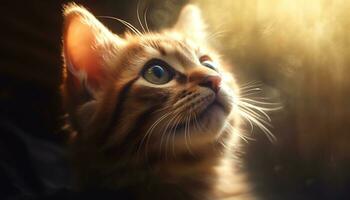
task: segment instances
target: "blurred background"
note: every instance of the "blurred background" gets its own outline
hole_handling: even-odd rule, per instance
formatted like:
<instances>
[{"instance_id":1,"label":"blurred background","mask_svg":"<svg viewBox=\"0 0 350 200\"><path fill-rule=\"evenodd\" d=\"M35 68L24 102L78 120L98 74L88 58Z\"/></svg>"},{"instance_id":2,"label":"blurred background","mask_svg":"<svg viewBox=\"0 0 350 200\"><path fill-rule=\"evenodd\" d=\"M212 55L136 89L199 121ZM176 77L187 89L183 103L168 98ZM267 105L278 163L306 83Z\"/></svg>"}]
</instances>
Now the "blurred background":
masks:
<instances>
[{"instance_id":1,"label":"blurred background","mask_svg":"<svg viewBox=\"0 0 350 200\"><path fill-rule=\"evenodd\" d=\"M249 177L259 197L270 200L350 199L350 125L350 81L347 76L350 72L350 0L223 0L219 1L201 0L193 0L202 10L202 14L208 25L209 42L219 50L226 60L232 63L234 73L239 82L243 84L253 81L261 83L262 93L272 101L283 104L283 109L269 114L272 118L272 131L277 139L274 143L269 141L265 134L255 128L253 139L246 144L244 155ZM0 55L0 200L6 197L39 195L46 194L63 188L70 189L70 177L64 149L65 134L61 130L64 114L61 110L59 88L61 77L61 54L62 4L69 1L24 1L2 1L0 8L1 40ZM145 11L149 27L153 30L169 27L174 23L181 8L189 0L140 0L139 10L142 17ZM83 5L96 15L107 15L122 18L139 28L136 15L137 0L101 0L74 1ZM120 23L107 19L100 20L116 33L121 33L126 29Z\"/></svg>"}]
</instances>

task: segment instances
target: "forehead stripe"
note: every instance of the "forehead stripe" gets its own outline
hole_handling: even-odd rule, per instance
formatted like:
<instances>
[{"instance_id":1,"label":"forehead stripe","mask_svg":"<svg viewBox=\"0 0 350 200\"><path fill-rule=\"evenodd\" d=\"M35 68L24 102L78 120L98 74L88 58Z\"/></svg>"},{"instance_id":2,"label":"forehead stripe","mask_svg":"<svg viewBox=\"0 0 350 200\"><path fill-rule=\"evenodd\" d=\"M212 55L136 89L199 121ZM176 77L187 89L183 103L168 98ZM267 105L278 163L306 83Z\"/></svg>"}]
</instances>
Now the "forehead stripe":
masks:
<instances>
[{"instance_id":1,"label":"forehead stripe","mask_svg":"<svg viewBox=\"0 0 350 200\"><path fill-rule=\"evenodd\" d=\"M160 41L149 41L149 45L156 50L163 56L167 56L167 55L171 54L183 65L194 62L192 60L193 53L190 48L183 43L179 41L166 40L162 40Z\"/></svg>"}]
</instances>

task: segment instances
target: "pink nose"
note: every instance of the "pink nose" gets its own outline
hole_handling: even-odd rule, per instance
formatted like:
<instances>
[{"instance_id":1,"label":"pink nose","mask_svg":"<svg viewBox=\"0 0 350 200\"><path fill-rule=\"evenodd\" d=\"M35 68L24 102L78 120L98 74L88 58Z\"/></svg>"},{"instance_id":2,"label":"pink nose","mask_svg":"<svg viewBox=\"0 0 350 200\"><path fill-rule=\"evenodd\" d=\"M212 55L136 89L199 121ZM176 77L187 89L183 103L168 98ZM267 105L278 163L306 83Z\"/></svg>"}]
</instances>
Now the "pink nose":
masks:
<instances>
[{"instance_id":1,"label":"pink nose","mask_svg":"<svg viewBox=\"0 0 350 200\"><path fill-rule=\"evenodd\" d=\"M222 80L220 76L216 75L209 75L205 77L199 82L199 84L200 86L207 87L211 89L216 93L220 90L220 84Z\"/></svg>"}]
</instances>

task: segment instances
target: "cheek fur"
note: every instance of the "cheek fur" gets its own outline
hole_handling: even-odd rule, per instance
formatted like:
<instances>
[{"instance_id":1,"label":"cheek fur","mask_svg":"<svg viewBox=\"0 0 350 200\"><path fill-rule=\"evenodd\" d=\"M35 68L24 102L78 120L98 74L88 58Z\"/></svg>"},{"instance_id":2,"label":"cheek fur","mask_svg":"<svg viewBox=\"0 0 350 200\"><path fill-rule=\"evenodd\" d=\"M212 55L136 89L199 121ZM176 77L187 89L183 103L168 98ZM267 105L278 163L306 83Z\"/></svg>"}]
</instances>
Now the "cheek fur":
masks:
<instances>
[{"instance_id":1,"label":"cheek fur","mask_svg":"<svg viewBox=\"0 0 350 200\"><path fill-rule=\"evenodd\" d=\"M179 89L169 94L168 101L164 101L161 103L163 110L155 115L150 121L152 122L147 126L152 128L152 139L154 150L165 150L168 148L173 147L176 152L186 151L190 148L195 147L193 148L204 147L202 146L215 141L215 140L221 132L229 114L230 108L226 106L223 108L217 101L219 97L215 98L215 94L210 89L196 86L188 89ZM188 147L189 137L192 137L191 142L192 147ZM229 104L227 98L219 100ZM155 122L157 126L153 126Z\"/></svg>"},{"instance_id":2,"label":"cheek fur","mask_svg":"<svg viewBox=\"0 0 350 200\"><path fill-rule=\"evenodd\" d=\"M147 131L148 124L152 121L155 112L163 107L164 102L166 102L169 94L166 90L162 90L157 88L153 88L141 86L135 84L128 94L125 103L122 108L120 108L121 115L117 125L115 126L114 130L119 130L114 134L114 138L109 141L119 141L116 143L121 143L128 144L138 143ZM112 145L117 145L115 143Z\"/></svg>"},{"instance_id":3,"label":"cheek fur","mask_svg":"<svg viewBox=\"0 0 350 200\"><path fill-rule=\"evenodd\" d=\"M167 88L155 88L139 85L135 85L135 86L131 95L130 93L130 97L136 101L153 104L161 104L167 101L167 100L171 94L171 90Z\"/></svg>"}]
</instances>

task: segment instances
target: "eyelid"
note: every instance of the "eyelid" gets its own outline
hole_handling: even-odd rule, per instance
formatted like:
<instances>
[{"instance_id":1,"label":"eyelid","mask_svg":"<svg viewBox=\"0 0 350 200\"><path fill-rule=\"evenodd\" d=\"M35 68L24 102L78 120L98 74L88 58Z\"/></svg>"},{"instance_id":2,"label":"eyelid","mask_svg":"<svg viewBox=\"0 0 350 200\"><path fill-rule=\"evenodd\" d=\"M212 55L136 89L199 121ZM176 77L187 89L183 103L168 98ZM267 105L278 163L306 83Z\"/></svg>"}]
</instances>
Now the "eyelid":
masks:
<instances>
[{"instance_id":1,"label":"eyelid","mask_svg":"<svg viewBox=\"0 0 350 200\"><path fill-rule=\"evenodd\" d=\"M207 67L217 72L219 72L216 64L208 55L204 55L200 57L199 60L202 65Z\"/></svg>"},{"instance_id":2,"label":"eyelid","mask_svg":"<svg viewBox=\"0 0 350 200\"><path fill-rule=\"evenodd\" d=\"M200 57L199 60L201 63L207 61L212 61L212 60L208 55L204 55Z\"/></svg>"}]
</instances>

